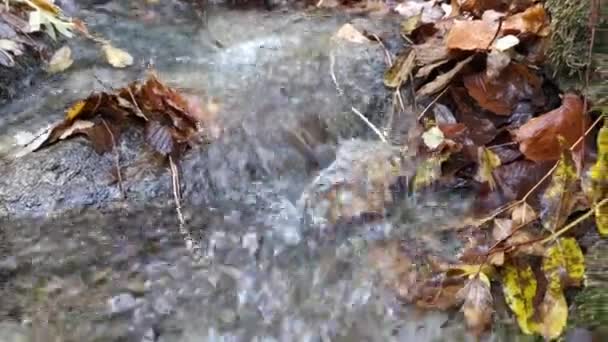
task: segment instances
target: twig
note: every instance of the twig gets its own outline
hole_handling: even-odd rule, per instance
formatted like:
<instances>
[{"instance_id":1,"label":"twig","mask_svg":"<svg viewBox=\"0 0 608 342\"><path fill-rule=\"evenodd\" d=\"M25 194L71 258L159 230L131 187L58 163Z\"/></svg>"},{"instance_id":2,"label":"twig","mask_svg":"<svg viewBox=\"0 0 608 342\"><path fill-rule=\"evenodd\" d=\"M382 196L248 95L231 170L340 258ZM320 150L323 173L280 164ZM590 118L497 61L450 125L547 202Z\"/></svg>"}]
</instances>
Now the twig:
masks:
<instances>
[{"instance_id":1,"label":"twig","mask_svg":"<svg viewBox=\"0 0 608 342\"><path fill-rule=\"evenodd\" d=\"M108 132L110 136L111 141L114 153L114 157L115 165L117 176L119 189L122 195L123 199L126 199L126 193L124 189L122 175L121 177L120 162L120 157L117 145L116 144L115 138L110 128L105 119L101 118L102 123Z\"/></svg>"},{"instance_id":2,"label":"twig","mask_svg":"<svg viewBox=\"0 0 608 342\"><path fill-rule=\"evenodd\" d=\"M174 199L178 221L179 225L178 226L179 232L183 239L184 239L186 248L192 255L196 260L200 260L202 258L200 244L194 240L191 234L186 227L184 217L181 208L181 190L178 170L176 165L171 156L169 156L170 169L172 178L172 183Z\"/></svg>"},{"instance_id":3,"label":"twig","mask_svg":"<svg viewBox=\"0 0 608 342\"><path fill-rule=\"evenodd\" d=\"M139 115L147 121L149 120L142 111L137 102L130 88L130 86L127 86L126 88L130 96L132 101L136 108Z\"/></svg>"},{"instance_id":4,"label":"twig","mask_svg":"<svg viewBox=\"0 0 608 342\"><path fill-rule=\"evenodd\" d=\"M335 57L333 53L334 52L330 52L329 59L330 57L330 74L336 88L336 89L341 97L344 94L337 80L334 69L335 63Z\"/></svg>"},{"instance_id":5,"label":"twig","mask_svg":"<svg viewBox=\"0 0 608 342\"><path fill-rule=\"evenodd\" d=\"M378 128L371 123L360 111L353 107L351 107L351 110L363 120L376 134L380 139L382 142L387 143L387 140Z\"/></svg>"},{"instance_id":6,"label":"twig","mask_svg":"<svg viewBox=\"0 0 608 342\"><path fill-rule=\"evenodd\" d=\"M603 206L608 204L608 198L604 198L603 200L599 202L595 205L588 211L570 223L541 241L542 243L546 243L555 239L563 234L590 216L599 208Z\"/></svg>"},{"instance_id":7,"label":"twig","mask_svg":"<svg viewBox=\"0 0 608 342\"><path fill-rule=\"evenodd\" d=\"M426 113L441 97L449 88L450 87L447 87L437 95L424 109L419 115L416 120L420 120Z\"/></svg>"}]
</instances>

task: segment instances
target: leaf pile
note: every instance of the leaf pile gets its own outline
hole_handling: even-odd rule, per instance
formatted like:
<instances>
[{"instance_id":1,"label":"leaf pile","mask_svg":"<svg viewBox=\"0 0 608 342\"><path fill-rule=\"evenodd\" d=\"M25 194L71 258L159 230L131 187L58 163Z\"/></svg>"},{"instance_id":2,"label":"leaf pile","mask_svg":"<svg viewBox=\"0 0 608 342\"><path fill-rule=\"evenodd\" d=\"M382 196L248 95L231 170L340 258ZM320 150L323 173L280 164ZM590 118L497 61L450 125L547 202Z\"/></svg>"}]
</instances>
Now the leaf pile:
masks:
<instances>
[{"instance_id":1,"label":"leaf pile","mask_svg":"<svg viewBox=\"0 0 608 342\"><path fill-rule=\"evenodd\" d=\"M91 143L94 149L99 153L111 152L118 143L121 134L128 125L142 125L144 130L145 143L154 151L162 156L168 156L179 157L194 139L198 137L204 117L202 109L194 106L191 101L184 97L175 90L161 83L155 75L151 74L144 83L135 82L123 88L111 93L106 92L94 93L87 98L77 102L67 110L64 120L54 125L44 134L40 136L28 146L28 151L35 151L41 148L76 135L84 135Z\"/></svg>"},{"instance_id":2,"label":"leaf pile","mask_svg":"<svg viewBox=\"0 0 608 342\"><path fill-rule=\"evenodd\" d=\"M415 253L402 248L408 267L401 266L399 279L391 284L403 299L424 308L443 309L460 307L471 331L479 335L491 326L494 310L498 310L496 294L500 291L523 333L540 335L549 340L560 337L567 323L569 298L565 294L566 289L583 287L585 277L585 258L573 231L583 229L581 222L593 215L599 235L608 236L608 122L600 129L596 128L604 113L590 115L586 100L575 91L558 95L556 86L540 72L548 48L551 29L550 17L542 1L483 1L454 0L424 2L425 6L419 12L410 0L400 5L405 17L400 31L409 43L384 74L384 86L397 90L409 80L416 88L416 102L425 105L419 117L422 132L415 147L421 160L411 186L414 191L422 191L433 185L467 184L478 191L476 218L456 226L464 246L456 259L441 259L427 255L412 257ZM425 10L440 8L445 14L437 19L423 18ZM588 143L586 137L597 136L597 144Z\"/></svg>"}]
</instances>

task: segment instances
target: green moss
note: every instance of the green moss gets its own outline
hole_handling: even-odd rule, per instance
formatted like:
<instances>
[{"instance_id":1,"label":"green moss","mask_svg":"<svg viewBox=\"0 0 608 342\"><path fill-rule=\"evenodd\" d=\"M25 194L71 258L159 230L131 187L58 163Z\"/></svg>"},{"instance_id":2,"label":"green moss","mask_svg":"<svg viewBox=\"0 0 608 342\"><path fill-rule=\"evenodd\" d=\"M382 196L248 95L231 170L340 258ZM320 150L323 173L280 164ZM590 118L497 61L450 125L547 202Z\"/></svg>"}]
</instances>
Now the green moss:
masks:
<instances>
[{"instance_id":1,"label":"green moss","mask_svg":"<svg viewBox=\"0 0 608 342\"><path fill-rule=\"evenodd\" d=\"M551 35L552 44L547 54L548 61L554 68L557 73L571 77L582 78L585 69L588 63L588 53L590 37L589 23L590 11L590 1L554 0L546 0L546 7L551 14L552 37Z\"/></svg>"},{"instance_id":2,"label":"green moss","mask_svg":"<svg viewBox=\"0 0 608 342\"><path fill-rule=\"evenodd\" d=\"M586 288L577 295L575 301L575 309L571 318L572 323L576 326L582 326L593 329L604 326L608 326L608 288Z\"/></svg>"}]
</instances>

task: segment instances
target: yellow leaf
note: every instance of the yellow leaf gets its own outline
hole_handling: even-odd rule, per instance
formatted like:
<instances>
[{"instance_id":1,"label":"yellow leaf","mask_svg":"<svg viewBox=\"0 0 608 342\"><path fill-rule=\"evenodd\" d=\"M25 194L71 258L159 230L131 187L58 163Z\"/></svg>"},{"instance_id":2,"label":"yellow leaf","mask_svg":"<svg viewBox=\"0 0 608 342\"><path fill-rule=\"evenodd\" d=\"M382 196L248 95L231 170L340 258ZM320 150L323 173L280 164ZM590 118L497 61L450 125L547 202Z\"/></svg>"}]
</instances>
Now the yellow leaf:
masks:
<instances>
[{"instance_id":1,"label":"yellow leaf","mask_svg":"<svg viewBox=\"0 0 608 342\"><path fill-rule=\"evenodd\" d=\"M473 330L476 335L478 335L490 325L493 311L493 298L490 289L490 282L488 277L483 273L479 273L476 277L475 274L458 295L462 298L464 298L464 303L462 307L466 323L468 328Z\"/></svg>"},{"instance_id":2,"label":"yellow leaf","mask_svg":"<svg viewBox=\"0 0 608 342\"><path fill-rule=\"evenodd\" d=\"M73 120L79 116L86 104L86 101L82 100L76 102L73 106L68 109L66 113L66 121L69 121Z\"/></svg>"},{"instance_id":3,"label":"yellow leaf","mask_svg":"<svg viewBox=\"0 0 608 342\"><path fill-rule=\"evenodd\" d=\"M400 54L394 62L392 66L385 72L384 77L384 83L386 87L392 88L396 88L400 87L403 82L408 78L412 71L415 65L415 52L412 48L407 54Z\"/></svg>"},{"instance_id":4,"label":"yellow leaf","mask_svg":"<svg viewBox=\"0 0 608 342\"><path fill-rule=\"evenodd\" d=\"M48 12L54 15L58 15L61 14L61 9L57 6L47 0L27 0L26 2L32 7L36 9L40 9Z\"/></svg>"},{"instance_id":5,"label":"yellow leaf","mask_svg":"<svg viewBox=\"0 0 608 342\"><path fill-rule=\"evenodd\" d=\"M109 64L117 68L124 68L133 64L133 57L127 52L121 49L115 47L109 44L103 44L102 49Z\"/></svg>"},{"instance_id":6,"label":"yellow leaf","mask_svg":"<svg viewBox=\"0 0 608 342\"><path fill-rule=\"evenodd\" d=\"M71 49L66 45L55 52L51 59L50 59L47 71L50 73L55 73L63 71L67 69L72 65L73 61L71 54Z\"/></svg>"},{"instance_id":7,"label":"yellow leaf","mask_svg":"<svg viewBox=\"0 0 608 342\"><path fill-rule=\"evenodd\" d=\"M596 163L591 168L589 172L591 185L590 196L591 201L595 204L608 197L608 119L604 117L604 125L599 131L597 141L597 148L598 150ZM608 205L596 206L595 214L597 229L602 236L608 236Z\"/></svg>"},{"instance_id":8,"label":"yellow leaf","mask_svg":"<svg viewBox=\"0 0 608 342\"><path fill-rule=\"evenodd\" d=\"M405 19L401 24L401 33L405 35L409 35L410 34L421 24L422 14L423 13L419 13L419 14L411 16Z\"/></svg>"},{"instance_id":9,"label":"yellow leaf","mask_svg":"<svg viewBox=\"0 0 608 342\"><path fill-rule=\"evenodd\" d=\"M478 170L475 179L480 182L483 183L487 182L492 190L494 190L496 185L494 178L492 173L494 169L501 165L501 161L499 157L493 152L489 149L484 147L478 147Z\"/></svg>"},{"instance_id":10,"label":"yellow leaf","mask_svg":"<svg viewBox=\"0 0 608 342\"><path fill-rule=\"evenodd\" d=\"M371 41L360 32L351 24L347 23L342 26L335 34L335 38L348 41L354 43L362 44L363 43L367 43Z\"/></svg>"},{"instance_id":11,"label":"yellow leaf","mask_svg":"<svg viewBox=\"0 0 608 342\"><path fill-rule=\"evenodd\" d=\"M504 266L503 271L503 290L506 302L516 317L520 328L525 334L532 334L534 331L530 321L534 314L534 299L537 289L537 281L529 264L519 266L509 263Z\"/></svg>"},{"instance_id":12,"label":"yellow leaf","mask_svg":"<svg viewBox=\"0 0 608 342\"><path fill-rule=\"evenodd\" d=\"M413 183L413 188L415 192L431 184L440 178L441 174L441 165L444 161L448 159L449 154L442 154L440 155L434 155L420 163L417 168Z\"/></svg>"},{"instance_id":13,"label":"yellow leaf","mask_svg":"<svg viewBox=\"0 0 608 342\"><path fill-rule=\"evenodd\" d=\"M540 334L547 340L552 340L558 338L562 333L566 325L568 316L568 308L566 300L559 284L551 282L539 307L540 322L536 323L533 325L536 332Z\"/></svg>"},{"instance_id":14,"label":"yellow leaf","mask_svg":"<svg viewBox=\"0 0 608 342\"><path fill-rule=\"evenodd\" d=\"M573 196L576 190L577 174L570 150L564 146L564 139L560 137L560 143L562 147L562 152L556 168L552 176L551 183L545 191L541 200L541 220L545 229L553 232L562 226L570 214L575 202Z\"/></svg>"},{"instance_id":15,"label":"yellow leaf","mask_svg":"<svg viewBox=\"0 0 608 342\"><path fill-rule=\"evenodd\" d=\"M562 277L567 276L566 280L568 285L581 285L585 274L585 266L583 253L577 242L574 238L560 238L552 246L547 249L543 263L542 268L548 280L562 283Z\"/></svg>"}]
</instances>

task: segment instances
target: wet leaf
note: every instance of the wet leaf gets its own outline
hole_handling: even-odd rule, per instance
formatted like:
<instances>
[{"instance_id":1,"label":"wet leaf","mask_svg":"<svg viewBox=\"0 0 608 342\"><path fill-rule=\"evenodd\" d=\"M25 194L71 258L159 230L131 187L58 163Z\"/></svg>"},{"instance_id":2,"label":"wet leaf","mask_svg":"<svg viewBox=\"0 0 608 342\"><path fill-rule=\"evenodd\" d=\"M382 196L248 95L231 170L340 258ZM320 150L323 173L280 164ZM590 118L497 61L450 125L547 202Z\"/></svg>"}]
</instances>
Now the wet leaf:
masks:
<instances>
[{"instance_id":1,"label":"wet leaf","mask_svg":"<svg viewBox=\"0 0 608 342\"><path fill-rule=\"evenodd\" d=\"M501 31L507 34L517 34L524 33L537 35L543 37L547 37L550 33L550 20L549 16L546 12L543 5L539 3L528 8L523 12L515 14L506 18L502 26L502 30Z\"/></svg>"},{"instance_id":2,"label":"wet leaf","mask_svg":"<svg viewBox=\"0 0 608 342\"><path fill-rule=\"evenodd\" d=\"M544 193L541 200L541 220L545 229L552 232L558 229L563 225L570 214L575 204L574 199L578 177L570 151L564 148L562 155L552 176L551 181Z\"/></svg>"},{"instance_id":3,"label":"wet leaf","mask_svg":"<svg viewBox=\"0 0 608 342\"><path fill-rule=\"evenodd\" d=\"M492 173L497 167L501 165L500 158L493 152L489 149L484 147L478 147L478 170L475 179L482 183L488 183L491 190L495 190L496 184Z\"/></svg>"},{"instance_id":4,"label":"wet leaf","mask_svg":"<svg viewBox=\"0 0 608 342\"><path fill-rule=\"evenodd\" d=\"M360 44L369 42L371 41L360 32L359 32L351 23L344 24L336 33L335 36L338 39Z\"/></svg>"},{"instance_id":5,"label":"wet leaf","mask_svg":"<svg viewBox=\"0 0 608 342\"><path fill-rule=\"evenodd\" d=\"M384 77L384 83L386 87L392 88L396 88L400 87L403 82L408 78L412 71L415 65L414 61L416 56L415 50L411 49L407 54L403 54L399 55L390 68L385 72Z\"/></svg>"},{"instance_id":6,"label":"wet leaf","mask_svg":"<svg viewBox=\"0 0 608 342\"><path fill-rule=\"evenodd\" d=\"M479 335L489 327L492 321L493 307L493 299L490 290L490 279L483 273L479 273L478 275L469 280L466 286L460 291L459 296L465 300L462 308L467 326L470 329L477 335Z\"/></svg>"},{"instance_id":7,"label":"wet leaf","mask_svg":"<svg viewBox=\"0 0 608 342\"><path fill-rule=\"evenodd\" d=\"M416 92L416 96L428 96L440 91L448 85L455 75L462 70L462 68L472 60L473 56L469 56L469 57L459 62L449 71L445 73L438 76L432 81L428 83L423 86Z\"/></svg>"},{"instance_id":8,"label":"wet leaf","mask_svg":"<svg viewBox=\"0 0 608 342\"><path fill-rule=\"evenodd\" d=\"M503 69L499 76L494 78L490 78L485 71L468 75L463 78L465 87L470 96L474 98L481 107L499 115L509 116L512 112L517 104L522 101L531 101L539 105L544 103L544 97L541 87L542 83L538 76L533 73L527 66L520 64L512 63Z\"/></svg>"},{"instance_id":9,"label":"wet leaf","mask_svg":"<svg viewBox=\"0 0 608 342\"><path fill-rule=\"evenodd\" d=\"M133 64L133 57L127 52L121 49L115 47L109 44L105 44L101 47L109 64L117 68L124 68L129 66Z\"/></svg>"},{"instance_id":10,"label":"wet leaf","mask_svg":"<svg viewBox=\"0 0 608 342\"><path fill-rule=\"evenodd\" d=\"M47 71L50 73L54 73L61 72L67 69L72 65L73 61L71 55L71 51L70 47L66 45L61 48L57 50L51 58L49 62Z\"/></svg>"},{"instance_id":11,"label":"wet leaf","mask_svg":"<svg viewBox=\"0 0 608 342\"><path fill-rule=\"evenodd\" d=\"M445 141L445 137L441 129L440 130L437 126L433 126L422 134L422 138L424 143L431 151L436 149Z\"/></svg>"},{"instance_id":12,"label":"wet leaf","mask_svg":"<svg viewBox=\"0 0 608 342\"><path fill-rule=\"evenodd\" d=\"M498 23L494 23L482 20L456 20L446 39L446 44L449 49L456 49L468 51L477 50L486 50L490 47L493 40L496 35L498 27Z\"/></svg>"},{"instance_id":13,"label":"wet leaf","mask_svg":"<svg viewBox=\"0 0 608 342\"><path fill-rule=\"evenodd\" d=\"M553 340L559 337L562 333L566 325L568 316L568 306L564 295L560 286L551 283L539 307L540 322L534 324L535 331L539 333L547 340Z\"/></svg>"},{"instance_id":14,"label":"wet leaf","mask_svg":"<svg viewBox=\"0 0 608 342\"><path fill-rule=\"evenodd\" d=\"M520 328L526 334L532 334L534 331L531 322L534 312L534 299L536 295L537 287L537 281L529 264L517 265L508 262L503 269L503 290L507 304L516 317Z\"/></svg>"},{"instance_id":15,"label":"wet leaf","mask_svg":"<svg viewBox=\"0 0 608 342\"><path fill-rule=\"evenodd\" d=\"M578 286L582 285L585 273L585 260L581 249L577 242L574 238L560 238L551 246L547 249L542 268L547 278L551 282L558 282L567 286Z\"/></svg>"},{"instance_id":16,"label":"wet leaf","mask_svg":"<svg viewBox=\"0 0 608 342\"><path fill-rule=\"evenodd\" d=\"M596 205L603 199L608 197L608 119L604 118L604 126L599 130L597 140L597 159L595 163L591 168L589 172L590 186L589 196L591 201ZM597 206L595 213L596 223L598 231L602 236L608 236L608 205L601 206Z\"/></svg>"},{"instance_id":17,"label":"wet leaf","mask_svg":"<svg viewBox=\"0 0 608 342\"><path fill-rule=\"evenodd\" d=\"M568 147L572 146L582 135L587 126L586 118L583 101L580 96L570 93L564 94L562 105L558 108L533 119L529 121L514 132L514 140L520 143L520 151L529 159L535 161L544 161L557 160L560 156L560 148L558 140L558 136L564 137Z\"/></svg>"}]
</instances>

